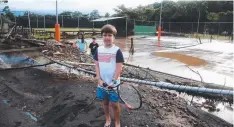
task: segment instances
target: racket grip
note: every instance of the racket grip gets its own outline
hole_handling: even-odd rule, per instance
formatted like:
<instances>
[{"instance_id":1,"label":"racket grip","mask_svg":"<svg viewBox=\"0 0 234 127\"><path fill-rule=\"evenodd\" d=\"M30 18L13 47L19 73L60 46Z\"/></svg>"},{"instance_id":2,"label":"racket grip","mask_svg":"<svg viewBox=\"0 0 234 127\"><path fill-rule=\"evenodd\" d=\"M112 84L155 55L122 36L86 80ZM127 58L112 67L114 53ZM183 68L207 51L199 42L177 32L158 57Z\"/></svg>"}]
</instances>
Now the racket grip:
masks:
<instances>
[{"instance_id":1,"label":"racket grip","mask_svg":"<svg viewBox=\"0 0 234 127\"><path fill-rule=\"evenodd\" d=\"M112 89L112 87L108 87L109 86L105 83L103 83L103 87L107 87L109 88L107 89Z\"/></svg>"},{"instance_id":2,"label":"racket grip","mask_svg":"<svg viewBox=\"0 0 234 127\"><path fill-rule=\"evenodd\" d=\"M108 85L105 83L103 83L103 87L107 87Z\"/></svg>"}]
</instances>

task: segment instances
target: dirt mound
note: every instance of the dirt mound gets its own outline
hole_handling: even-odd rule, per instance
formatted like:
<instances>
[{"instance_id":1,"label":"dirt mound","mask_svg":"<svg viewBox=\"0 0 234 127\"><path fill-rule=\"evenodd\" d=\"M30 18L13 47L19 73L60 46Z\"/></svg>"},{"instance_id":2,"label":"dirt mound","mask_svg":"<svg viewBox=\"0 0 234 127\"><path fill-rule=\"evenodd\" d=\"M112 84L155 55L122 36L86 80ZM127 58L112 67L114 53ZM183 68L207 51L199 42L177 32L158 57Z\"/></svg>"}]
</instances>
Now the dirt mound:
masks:
<instances>
[{"instance_id":1,"label":"dirt mound","mask_svg":"<svg viewBox=\"0 0 234 127\"><path fill-rule=\"evenodd\" d=\"M50 41L49 41L45 44L47 45L43 47L43 51L41 52L45 53L43 54L49 57L53 57L54 59L61 60L71 60L80 61L80 51L76 48L72 47L72 45L68 44L63 44Z\"/></svg>"},{"instance_id":2,"label":"dirt mound","mask_svg":"<svg viewBox=\"0 0 234 127\"><path fill-rule=\"evenodd\" d=\"M47 45L43 47L43 49L42 53L46 56L50 58L52 58L56 60L68 61L79 62L93 63L92 57L88 55L86 55L86 53L81 52L78 48L74 47L73 47L71 43L59 43L51 41L49 41L45 44Z\"/></svg>"},{"instance_id":3,"label":"dirt mound","mask_svg":"<svg viewBox=\"0 0 234 127\"><path fill-rule=\"evenodd\" d=\"M17 109L14 113L30 112L39 120L36 122L29 121L36 126L47 127L98 127L103 126L105 121L104 112L102 108L102 104L98 99L87 109L83 113L78 114L79 111L89 104L95 95L95 90L96 86L94 82L87 78L83 78L74 75L67 78L62 78L66 75L53 72L48 72L36 69L28 69L26 70L8 71L4 73L0 73L1 84L6 84L23 93L29 93L38 96L52 96L49 98L31 99L24 97L24 94L20 95L4 85L0 86L1 93L0 94L0 98L10 101L8 105L12 108ZM156 127L177 127L181 126L192 127L206 127L211 126L222 127L224 126L231 127L231 125L220 119L204 112L199 109L193 107L189 108L184 100L177 96L177 94L166 91L163 91L142 85L138 87L143 97L143 107L139 110L133 111L129 111L121 105L122 109L121 120L122 126L126 126L139 127L143 126ZM21 119L29 119L29 117L25 115L16 117L13 118L9 117L10 123L0 119L0 125L13 125L19 121L22 125L26 125L27 121ZM12 111L7 114L13 115ZM1 107L0 112L3 112Z\"/></svg>"}]
</instances>

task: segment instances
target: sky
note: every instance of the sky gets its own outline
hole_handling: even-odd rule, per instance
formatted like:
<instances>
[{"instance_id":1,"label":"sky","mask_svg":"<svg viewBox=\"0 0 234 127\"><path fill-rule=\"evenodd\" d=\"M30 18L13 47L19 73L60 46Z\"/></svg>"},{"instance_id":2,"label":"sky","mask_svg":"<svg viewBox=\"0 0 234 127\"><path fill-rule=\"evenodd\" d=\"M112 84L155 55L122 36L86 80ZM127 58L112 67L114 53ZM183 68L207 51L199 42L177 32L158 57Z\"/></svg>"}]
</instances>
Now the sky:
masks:
<instances>
[{"instance_id":1,"label":"sky","mask_svg":"<svg viewBox=\"0 0 234 127\"><path fill-rule=\"evenodd\" d=\"M107 2L108 0L58 0L58 11L61 12L66 10L69 11L80 11L83 13L89 13L93 10L95 9L98 10L101 15L103 15L108 12L108 13L113 14L115 13L113 9L114 8L115 8L119 5L123 4L127 7L136 7L140 5L146 5L151 4L155 2L161 2L161 0L110 0ZM55 12L55 1L57 0L9 0L7 5L9 5L10 9L13 11L27 11L27 10L36 12L45 13L50 13L54 14ZM4 6L2 3L0 7L3 8Z\"/></svg>"}]
</instances>

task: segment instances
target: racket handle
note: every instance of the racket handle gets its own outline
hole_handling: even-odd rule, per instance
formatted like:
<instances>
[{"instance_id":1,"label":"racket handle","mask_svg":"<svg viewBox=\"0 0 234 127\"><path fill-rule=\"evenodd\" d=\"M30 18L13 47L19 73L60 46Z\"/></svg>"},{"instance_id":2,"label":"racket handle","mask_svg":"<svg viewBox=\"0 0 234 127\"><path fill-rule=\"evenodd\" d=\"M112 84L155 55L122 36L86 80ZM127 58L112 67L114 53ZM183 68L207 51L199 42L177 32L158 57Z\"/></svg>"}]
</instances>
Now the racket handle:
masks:
<instances>
[{"instance_id":1,"label":"racket handle","mask_svg":"<svg viewBox=\"0 0 234 127\"><path fill-rule=\"evenodd\" d=\"M103 83L103 87L107 87L108 85L105 83Z\"/></svg>"},{"instance_id":2,"label":"racket handle","mask_svg":"<svg viewBox=\"0 0 234 127\"><path fill-rule=\"evenodd\" d=\"M108 87L107 83L103 83L103 87ZM107 88L110 89L112 89L112 87Z\"/></svg>"}]
</instances>

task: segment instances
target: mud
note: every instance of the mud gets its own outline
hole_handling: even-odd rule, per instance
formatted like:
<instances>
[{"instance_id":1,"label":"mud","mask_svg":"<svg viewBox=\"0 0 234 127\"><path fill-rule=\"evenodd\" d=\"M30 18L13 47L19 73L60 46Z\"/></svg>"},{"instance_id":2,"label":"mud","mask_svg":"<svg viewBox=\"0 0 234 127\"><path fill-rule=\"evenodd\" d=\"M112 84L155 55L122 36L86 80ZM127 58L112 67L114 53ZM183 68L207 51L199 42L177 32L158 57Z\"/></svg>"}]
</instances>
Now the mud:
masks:
<instances>
[{"instance_id":1,"label":"mud","mask_svg":"<svg viewBox=\"0 0 234 127\"><path fill-rule=\"evenodd\" d=\"M65 127L100 127L104 125L105 119L101 103L99 100L95 100L93 104L82 113L78 114L79 111L89 104L95 95L96 82L90 78L72 74L61 73L53 70L44 68L47 71L31 68L26 70L6 71L4 73L0 72L0 78L1 82L0 89L0 101L7 100L9 104L0 103L0 111L3 115L9 117L0 117L0 125L8 127ZM141 127L145 126L152 127L179 127L183 126L188 127L225 127L223 126L231 127L232 125L195 107L187 105L186 101L178 96L178 94L163 90L156 89L156 88L143 85L139 85L138 88L141 93L143 100L143 106L141 109L134 111L129 111L121 104L122 109L121 118L121 122L122 126L135 127ZM11 89L12 88L23 93L30 93L30 95L39 96L52 96L48 98L30 98L23 96L26 94L19 94ZM25 115L25 112L29 112L35 116L38 120L37 122L30 119L29 116ZM11 88L5 86L7 85L11 87Z\"/></svg>"},{"instance_id":2,"label":"mud","mask_svg":"<svg viewBox=\"0 0 234 127\"><path fill-rule=\"evenodd\" d=\"M208 63L204 60L199 58L194 57L181 54L177 53L161 52L155 52L157 53L152 53L155 55L160 57L164 57L174 59L185 64L189 66L203 66L207 64Z\"/></svg>"}]
</instances>

